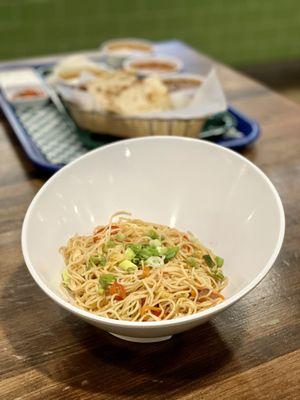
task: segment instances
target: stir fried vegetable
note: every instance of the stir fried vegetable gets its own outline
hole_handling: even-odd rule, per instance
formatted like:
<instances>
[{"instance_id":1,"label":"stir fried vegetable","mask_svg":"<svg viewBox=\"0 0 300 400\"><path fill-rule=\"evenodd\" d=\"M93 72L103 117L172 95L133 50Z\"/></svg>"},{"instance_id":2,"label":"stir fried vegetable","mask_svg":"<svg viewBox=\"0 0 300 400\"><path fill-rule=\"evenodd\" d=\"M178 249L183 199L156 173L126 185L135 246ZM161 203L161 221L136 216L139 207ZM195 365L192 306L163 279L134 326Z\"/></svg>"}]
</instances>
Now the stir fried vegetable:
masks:
<instances>
[{"instance_id":1,"label":"stir fried vegetable","mask_svg":"<svg viewBox=\"0 0 300 400\"><path fill-rule=\"evenodd\" d=\"M70 277L68 273L67 268L65 268L62 272L62 279L64 283L68 283L70 281Z\"/></svg>"},{"instance_id":2,"label":"stir fried vegetable","mask_svg":"<svg viewBox=\"0 0 300 400\"><path fill-rule=\"evenodd\" d=\"M148 236L152 239L158 239L159 237L158 233L153 229L151 229L150 231L149 229Z\"/></svg>"},{"instance_id":3,"label":"stir fried vegetable","mask_svg":"<svg viewBox=\"0 0 300 400\"><path fill-rule=\"evenodd\" d=\"M166 252L165 253L165 260L167 261L173 258L174 257L175 257L179 250L178 246L174 246L176 247L168 247Z\"/></svg>"},{"instance_id":4,"label":"stir fried vegetable","mask_svg":"<svg viewBox=\"0 0 300 400\"><path fill-rule=\"evenodd\" d=\"M114 275L110 274L101 274L99 278L99 283L102 288L105 289L116 280L116 277Z\"/></svg>"},{"instance_id":5,"label":"stir fried vegetable","mask_svg":"<svg viewBox=\"0 0 300 400\"><path fill-rule=\"evenodd\" d=\"M196 262L195 258L191 257L188 257L186 260L187 264L192 267L196 267L197 266L197 262Z\"/></svg>"},{"instance_id":6,"label":"stir fried vegetable","mask_svg":"<svg viewBox=\"0 0 300 400\"><path fill-rule=\"evenodd\" d=\"M138 268L136 264L135 264L129 260L124 260L119 264L120 268L121 268L125 271L129 272L133 272Z\"/></svg>"},{"instance_id":7,"label":"stir fried vegetable","mask_svg":"<svg viewBox=\"0 0 300 400\"><path fill-rule=\"evenodd\" d=\"M151 244L132 244L128 246L130 250L131 249L134 254L134 256L131 260L134 264L139 265L142 260L147 260L151 257L157 257L164 256L164 261L166 262L170 260L175 257L179 249L177 246L173 247L167 247L155 246ZM154 243L158 245L158 242ZM126 252L125 255L126 257Z\"/></svg>"},{"instance_id":8,"label":"stir fried vegetable","mask_svg":"<svg viewBox=\"0 0 300 400\"><path fill-rule=\"evenodd\" d=\"M224 259L222 257L216 256L216 262L218 267L222 267L224 263Z\"/></svg>"},{"instance_id":9,"label":"stir fried vegetable","mask_svg":"<svg viewBox=\"0 0 300 400\"><path fill-rule=\"evenodd\" d=\"M94 256L91 256L89 260L89 267L91 266L90 264L93 264L97 266L99 265L101 266L105 266L106 264L106 258L102 255L98 255Z\"/></svg>"},{"instance_id":10,"label":"stir fried vegetable","mask_svg":"<svg viewBox=\"0 0 300 400\"><path fill-rule=\"evenodd\" d=\"M109 287L109 294L112 295L116 295L115 298L117 300L121 300L125 299L126 295L126 292L124 286L119 283L115 282Z\"/></svg>"},{"instance_id":11,"label":"stir fried vegetable","mask_svg":"<svg viewBox=\"0 0 300 400\"><path fill-rule=\"evenodd\" d=\"M209 268L211 268L215 265L213 260L212 260L211 256L207 254L208 255L203 255L203 258L206 263L207 264Z\"/></svg>"},{"instance_id":12,"label":"stir fried vegetable","mask_svg":"<svg viewBox=\"0 0 300 400\"><path fill-rule=\"evenodd\" d=\"M218 281L222 281L224 280L224 276L222 270L221 272L221 267L222 267L224 263L224 259L218 256L215 257L215 263L213 260L210 255L204 255L203 258L210 269L211 271L211 275L214 279Z\"/></svg>"}]
</instances>

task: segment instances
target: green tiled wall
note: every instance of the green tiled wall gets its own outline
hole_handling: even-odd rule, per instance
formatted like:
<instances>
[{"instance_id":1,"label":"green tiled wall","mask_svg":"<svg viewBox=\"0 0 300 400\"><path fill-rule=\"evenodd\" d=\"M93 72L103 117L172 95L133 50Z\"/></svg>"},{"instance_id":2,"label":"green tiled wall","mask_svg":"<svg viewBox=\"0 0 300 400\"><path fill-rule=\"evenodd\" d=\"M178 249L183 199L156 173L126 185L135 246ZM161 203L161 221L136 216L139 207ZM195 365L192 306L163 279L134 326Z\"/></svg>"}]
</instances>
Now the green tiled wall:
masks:
<instances>
[{"instance_id":1,"label":"green tiled wall","mask_svg":"<svg viewBox=\"0 0 300 400\"><path fill-rule=\"evenodd\" d=\"M171 38L177 38L188 42L195 47L225 62L238 65L300 58L300 0L139 0L0 0L0 59L5 59L94 48L102 41L112 37L130 36L161 40Z\"/></svg>"}]
</instances>

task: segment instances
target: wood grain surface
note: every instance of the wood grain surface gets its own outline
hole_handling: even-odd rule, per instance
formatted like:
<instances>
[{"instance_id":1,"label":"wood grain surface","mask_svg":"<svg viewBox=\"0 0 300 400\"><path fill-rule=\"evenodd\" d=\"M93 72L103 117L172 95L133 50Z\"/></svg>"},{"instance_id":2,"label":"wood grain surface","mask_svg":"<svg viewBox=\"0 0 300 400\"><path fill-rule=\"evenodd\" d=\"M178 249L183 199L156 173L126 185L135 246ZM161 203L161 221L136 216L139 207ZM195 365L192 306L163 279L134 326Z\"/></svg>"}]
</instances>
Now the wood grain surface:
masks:
<instances>
[{"instance_id":1,"label":"wood grain surface","mask_svg":"<svg viewBox=\"0 0 300 400\"><path fill-rule=\"evenodd\" d=\"M168 399L222 399L293 400L299 398L300 354L299 316L300 262L300 107L256 82L223 65L217 63L178 42L161 44L162 51L181 56L192 71L206 70L211 63L215 64L228 98L232 104L261 123L261 138L253 145L241 153L259 166L271 179L277 188L283 201L286 215L286 234L282 250L274 266L265 279L247 296L213 320L193 330L176 336L166 342L145 345L123 342L79 320L53 303L36 285L28 273L21 253L20 234L23 217L33 196L46 180L27 160L4 119L0 119L0 255L1 274L0 287L0 372L0 400L13 400Z\"/></svg>"}]
</instances>

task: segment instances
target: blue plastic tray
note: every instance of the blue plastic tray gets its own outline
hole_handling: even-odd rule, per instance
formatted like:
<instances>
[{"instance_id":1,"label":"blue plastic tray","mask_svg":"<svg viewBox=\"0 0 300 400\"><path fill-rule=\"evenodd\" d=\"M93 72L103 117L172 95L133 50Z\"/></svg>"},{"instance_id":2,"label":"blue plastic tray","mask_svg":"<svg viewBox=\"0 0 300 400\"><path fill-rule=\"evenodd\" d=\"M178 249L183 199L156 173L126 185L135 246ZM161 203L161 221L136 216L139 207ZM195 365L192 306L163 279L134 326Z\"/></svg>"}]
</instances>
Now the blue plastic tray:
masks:
<instances>
[{"instance_id":1,"label":"blue plastic tray","mask_svg":"<svg viewBox=\"0 0 300 400\"><path fill-rule=\"evenodd\" d=\"M55 172L73 159L89 151L89 147L84 145L78 134L76 127L72 130L72 125L62 119L65 117L56 109L53 103L47 105L48 109L46 111L52 115L57 114L58 122L54 123L50 129L50 123L39 125L37 120L39 117L38 111L34 113L33 117L18 113L6 100L4 96L0 92L0 106L12 129L28 157L38 168L51 173ZM229 138L225 138L221 136L214 138L214 142L225 147L236 149L240 149L255 141L259 135L259 126L257 122L249 118L234 108L229 106L228 112L236 119L237 124L236 128L241 133L241 137ZM99 146L107 144L116 140L117 138L106 136L99 142ZM28 125L27 120L36 128L28 130ZM47 126L49 131L44 131ZM36 64L34 67L39 68ZM47 67L51 67L50 63Z\"/></svg>"}]
</instances>

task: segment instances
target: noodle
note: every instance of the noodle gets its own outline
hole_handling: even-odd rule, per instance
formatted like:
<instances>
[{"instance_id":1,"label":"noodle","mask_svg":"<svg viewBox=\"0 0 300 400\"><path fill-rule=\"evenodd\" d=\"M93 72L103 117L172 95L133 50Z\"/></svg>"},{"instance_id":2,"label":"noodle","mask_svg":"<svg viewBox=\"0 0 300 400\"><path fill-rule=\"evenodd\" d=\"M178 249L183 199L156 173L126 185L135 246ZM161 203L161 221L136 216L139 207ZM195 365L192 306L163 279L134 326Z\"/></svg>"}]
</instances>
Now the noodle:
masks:
<instances>
[{"instance_id":1,"label":"noodle","mask_svg":"<svg viewBox=\"0 0 300 400\"><path fill-rule=\"evenodd\" d=\"M79 307L100 316L119 320L138 321L154 321L167 320L193 314L213 306L223 301L224 297L219 293L228 283L222 272L223 258L214 255L212 251L200 244L198 240L189 232L183 233L174 228L130 218L130 213L122 211L111 216L108 225L96 227L92 235L86 236L76 235L69 240L66 246L60 249L65 261L66 267L62 274L62 285L74 303Z\"/></svg>"}]
</instances>

